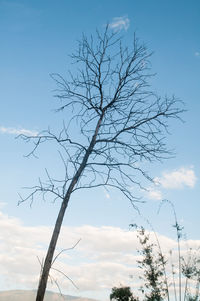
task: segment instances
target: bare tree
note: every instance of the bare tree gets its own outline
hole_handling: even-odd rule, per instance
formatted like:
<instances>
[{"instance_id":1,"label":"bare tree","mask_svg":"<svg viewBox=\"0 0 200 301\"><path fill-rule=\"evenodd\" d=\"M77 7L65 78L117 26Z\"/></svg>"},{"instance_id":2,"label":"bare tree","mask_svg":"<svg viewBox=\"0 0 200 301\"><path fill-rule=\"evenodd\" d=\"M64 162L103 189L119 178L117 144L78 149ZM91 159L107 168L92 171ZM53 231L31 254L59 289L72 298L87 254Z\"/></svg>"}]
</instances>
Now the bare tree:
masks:
<instances>
[{"instance_id":1,"label":"bare tree","mask_svg":"<svg viewBox=\"0 0 200 301\"><path fill-rule=\"evenodd\" d=\"M140 162L146 161L150 162L168 157L170 153L166 147L164 138L167 132L169 118L178 118L183 109L180 108L180 101L174 97L163 99L150 90L149 80L152 75L149 60L151 54L134 36L132 49L122 46L122 39L118 33L111 32L108 25L103 34L97 31L95 36L88 39L84 35L79 43L77 52L71 55L72 60L78 65L76 74L69 73L67 80L58 74L51 74L57 85L57 97L61 103L58 110L69 110L72 117L68 125L64 125L59 134L54 134L50 129L32 137L22 135L23 139L27 141L31 140L35 143L33 149L29 155L34 155L41 143L48 141L57 143L61 149L60 153L65 169L65 177L61 180L55 180L47 173L47 181L44 183L40 181L38 186L34 186L29 196L21 201L33 199L36 194L41 192L45 197L52 193L56 199L61 199L61 207L56 222L40 278L36 301L42 301L45 293L48 277L52 264L57 241L63 220L71 196L76 190L99 187L111 187L117 189L128 198L135 208L139 199L135 197L131 188L134 184L142 188L141 176L151 181L151 179L141 166ZM74 139L73 131L74 127L79 129L79 137L78 141Z\"/></svg>"}]
</instances>

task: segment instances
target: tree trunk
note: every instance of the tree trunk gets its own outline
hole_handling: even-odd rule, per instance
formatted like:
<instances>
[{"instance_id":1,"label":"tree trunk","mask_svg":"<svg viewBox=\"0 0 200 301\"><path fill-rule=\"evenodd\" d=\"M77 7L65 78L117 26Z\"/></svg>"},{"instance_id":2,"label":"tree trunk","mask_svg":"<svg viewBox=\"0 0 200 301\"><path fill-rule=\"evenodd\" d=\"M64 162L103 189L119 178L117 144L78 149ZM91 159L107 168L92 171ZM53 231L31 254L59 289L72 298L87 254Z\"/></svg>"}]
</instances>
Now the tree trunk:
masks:
<instances>
[{"instance_id":1,"label":"tree trunk","mask_svg":"<svg viewBox=\"0 0 200 301\"><path fill-rule=\"evenodd\" d=\"M73 191L73 189L81 175L86 166L89 157L94 147L96 140L97 135L104 115L104 112L99 119L96 126L93 137L92 138L89 146L87 150L80 166L73 178L70 184L66 194L64 198L58 215L54 229L47 253L42 271L37 292L36 301L43 301L46 289L49 273L52 263L55 250L60 231L62 224L64 216L71 194Z\"/></svg>"},{"instance_id":2,"label":"tree trunk","mask_svg":"<svg viewBox=\"0 0 200 301\"><path fill-rule=\"evenodd\" d=\"M37 293L36 300L37 301L43 301L46 289L49 273L52 263L54 253L57 242L62 224L62 223L64 216L69 200L70 195L68 198L69 199L64 199L61 206L56 222L52 236L49 246L47 254L45 260L44 265L42 269L42 273L40 279Z\"/></svg>"}]
</instances>

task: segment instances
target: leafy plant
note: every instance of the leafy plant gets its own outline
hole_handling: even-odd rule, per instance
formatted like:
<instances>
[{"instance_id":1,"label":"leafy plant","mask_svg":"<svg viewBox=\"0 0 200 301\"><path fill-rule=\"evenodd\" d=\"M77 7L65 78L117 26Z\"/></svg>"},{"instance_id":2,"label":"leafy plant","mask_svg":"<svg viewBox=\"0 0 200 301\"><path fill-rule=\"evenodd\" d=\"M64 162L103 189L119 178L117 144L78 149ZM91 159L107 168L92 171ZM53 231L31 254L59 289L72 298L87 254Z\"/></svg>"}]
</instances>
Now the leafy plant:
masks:
<instances>
[{"instance_id":1,"label":"leafy plant","mask_svg":"<svg viewBox=\"0 0 200 301\"><path fill-rule=\"evenodd\" d=\"M140 288L144 301L160 301L164 300L187 301L196 301L200 300L199 296L200 288L200 263L199 248L195 252L191 247L188 251L186 256L182 256L183 250L181 250L181 240L183 237L183 228L178 221L173 203L165 200L161 204L168 203L172 208L175 221L173 227L176 230L177 246L176 250L170 250L169 257L163 254L159 240L157 235L150 223L148 223L153 231L155 238L155 243L151 238L151 233L146 231L143 227L138 227L134 224L129 225L132 227L137 229L137 236L141 245L141 249L137 252L141 255L141 259L137 261L139 267L142 271L142 276L139 277L143 282ZM172 254L177 256L177 266L174 262Z\"/></svg>"},{"instance_id":2,"label":"leafy plant","mask_svg":"<svg viewBox=\"0 0 200 301\"><path fill-rule=\"evenodd\" d=\"M165 276L165 271L164 269L167 262L161 252L158 252L155 256L154 250L155 244L151 243L149 234L147 234L145 230L142 226L138 231L138 236L142 249L138 252L143 256L142 260L138 260L139 267L143 272L143 277L139 277L144 280L144 285L140 287L141 292L145 295L145 300L150 301L159 301L163 300L166 295L168 294L168 290L164 276Z\"/></svg>"},{"instance_id":3,"label":"leafy plant","mask_svg":"<svg viewBox=\"0 0 200 301\"><path fill-rule=\"evenodd\" d=\"M112 291L110 295L110 300L113 301L111 300L120 301L138 301L140 300L136 297L134 297L130 289L130 287L122 286L120 287L116 287L112 288Z\"/></svg>"}]
</instances>

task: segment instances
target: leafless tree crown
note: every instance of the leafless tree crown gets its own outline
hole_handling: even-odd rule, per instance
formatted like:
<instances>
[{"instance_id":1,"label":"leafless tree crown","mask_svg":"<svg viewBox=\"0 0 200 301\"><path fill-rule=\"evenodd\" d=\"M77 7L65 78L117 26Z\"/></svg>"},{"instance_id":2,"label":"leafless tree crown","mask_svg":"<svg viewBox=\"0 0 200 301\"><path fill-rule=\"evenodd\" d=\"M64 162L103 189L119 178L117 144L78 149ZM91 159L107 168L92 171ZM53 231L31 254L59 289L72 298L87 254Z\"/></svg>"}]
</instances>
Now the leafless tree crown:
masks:
<instances>
[{"instance_id":1,"label":"leafless tree crown","mask_svg":"<svg viewBox=\"0 0 200 301\"><path fill-rule=\"evenodd\" d=\"M141 186L141 175L151 180L147 173L140 167L140 163L145 160L150 162L162 159L170 155L165 143L165 138L168 128L168 122L170 118L178 118L183 110L180 105L180 101L174 97L161 98L150 89L149 80L152 75L149 60L151 55L134 35L132 48L123 47L122 40L118 33L111 32L108 26L102 35L97 31L96 37L88 39L83 35L77 50L71 57L77 68L76 74L69 73L67 80L59 74L51 74L57 85L56 96L61 102L58 110L68 110L72 117L69 122L65 121L62 129L59 134L55 134L50 130L44 131L34 137L21 136L27 141L33 140L34 148L29 155L34 154L41 143L45 141L55 141L61 149L60 155L65 167L65 177L60 180L55 180L47 174L48 181L44 183L40 182L38 186L34 187L32 192L28 197L32 198L35 193L41 191L45 194L52 193L58 198L64 198L72 180L76 179L71 192L80 189L103 186L118 188L133 204L137 200L130 189L135 184ZM79 138L75 139L73 133L75 127L79 129Z\"/></svg>"},{"instance_id":2,"label":"leafless tree crown","mask_svg":"<svg viewBox=\"0 0 200 301\"><path fill-rule=\"evenodd\" d=\"M169 155L164 139L167 132L169 118L178 118L183 109L180 109L180 101L174 97L161 99L149 88L150 73L149 54L145 46L141 45L134 36L132 50L122 46L122 40L117 33L111 33L108 25L103 35L97 31L96 38L87 39L84 35L79 43L78 51L71 56L77 67L76 74L70 72L67 80L58 74L51 74L57 85L57 97L60 101L59 110L69 111L72 116L69 122L65 121L59 134L55 134L50 130L44 131L33 137L21 136L25 141L33 140L34 146L29 155L34 155L40 145L44 142L55 142L60 148L60 156L65 168L64 178L55 179L47 172L47 181L43 183L40 179L38 186L32 187L31 193L20 201L34 198L37 193L42 193L43 197L49 197L53 195L54 200L61 199L61 206L56 221L49 246L41 273L37 294L36 301L43 301L47 283L54 260L54 253L65 213L72 194L76 190L98 187L111 187L117 189L129 199L134 207L137 199L132 188L136 185L142 187L141 177L152 180L141 166L141 162L159 160ZM79 135L75 135L75 129L79 129Z\"/></svg>"}]
</instances>

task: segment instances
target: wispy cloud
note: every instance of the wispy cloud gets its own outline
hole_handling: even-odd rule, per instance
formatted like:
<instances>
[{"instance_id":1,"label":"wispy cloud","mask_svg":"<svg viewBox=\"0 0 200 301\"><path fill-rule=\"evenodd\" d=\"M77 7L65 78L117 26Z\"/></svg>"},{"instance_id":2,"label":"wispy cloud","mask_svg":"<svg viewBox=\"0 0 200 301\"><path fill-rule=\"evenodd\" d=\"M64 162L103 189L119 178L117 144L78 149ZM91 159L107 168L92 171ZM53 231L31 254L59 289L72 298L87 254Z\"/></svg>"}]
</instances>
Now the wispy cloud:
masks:
<instances>
[{"instance_id":1,"label":"wispy cloud","mask_svg":"<svg viewBox=\"0 0 200 301\"><path fill-rule=\"evenodd\" d=\"M174 170L170 172L164 172L161 177L157 177L154 179L155 183L155 184L160 185L164 188L167 189L181 189L185 187L186 186L192 188L194 187L197 179L194 171L192 167L188 168L183 167L176 170Z\"/></svg>"},{"instance_id":2,"label":"wispy cloud","mask_svg":"<svg viewBox=\"0 0 200 301\"><path fill-rule=\"evenodd\" d=\"M1 202L0 200L0 209L4 208L7 204L6 202Z\"/></svg>"},{"instance_id":3,"label":"wispy cloud","mask_svg":"<svg viewBox=\"0 0 200 301\"><path fill-rule=\"evenodd\" d=\"M148 198L154 200L158 200L158 201L163 199L162 192L158 190L156 190L152 188L151 188L149 189L148 190L148 195L147 193Z\"/></svg>"},{"instance_id":4,"label":"wispy cloud","mask_svg":"<svg viewBox=\"0 0 200 301\"><path fill-rule=\"evenodd\" d=\"M200 57L200 52L196 51L195 54L196 57Z\"/></svg>"},{"instance_id":5,"label":"wispy cloud","mask_svg":"<svg viewBox=\"0 0 200 301\"><path fill-rule=\"evenodd\" d=\"M110 28L111 28L116 31L120 30L124 30L122 29L126 30L128 29L130 25L130 21L128 17L127 16L123 16L121 17L117 17L113 18L113 20L110 24Z\"/></svg>"},{"instance_id":6,"label":"wispy cloud","mask_svg":"<svg viewBox=\"0 0 200 301\"><path fill-rule=\"evenodd\" d=\"M22 134L29 136L35 136L39 133L36 131L30 130L22 128L18 128L8 127L0 126L0 133L5 134L19 135Z\"/></svg>"},{"instance_id":7,"label":"wispy cloud","mask_svg":"<svg viewBox=\"0 0 200 301\"><path fill-rule=\"evenodd\" d=\"M108 190L109 189L104 188L103 190L104 190L105 197L108 199L110 199L110 194Z\"/></svg>"},{"instance_id":8,"label":"wispy cloud","mask_svg":"<svg viewBox=\"0 0 200 301\"><path fill-rule=\"evenodd\" d=\"M30 30L30 26L32 29L34 25L34 28L38 22L39 24L39 19L41 15L42 11L41 9L35 8L24 1L24 3L21 2L23 1L11 0L1 0L0 3L0 11L3 11L5 16L7 16L2 24L3 28L4 28L10 32L18 33Z\"/></svg>"}]
</instances>

